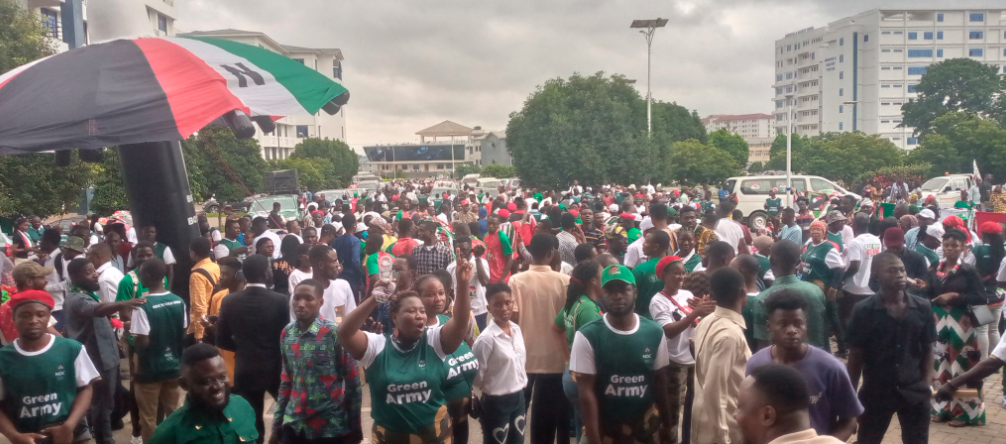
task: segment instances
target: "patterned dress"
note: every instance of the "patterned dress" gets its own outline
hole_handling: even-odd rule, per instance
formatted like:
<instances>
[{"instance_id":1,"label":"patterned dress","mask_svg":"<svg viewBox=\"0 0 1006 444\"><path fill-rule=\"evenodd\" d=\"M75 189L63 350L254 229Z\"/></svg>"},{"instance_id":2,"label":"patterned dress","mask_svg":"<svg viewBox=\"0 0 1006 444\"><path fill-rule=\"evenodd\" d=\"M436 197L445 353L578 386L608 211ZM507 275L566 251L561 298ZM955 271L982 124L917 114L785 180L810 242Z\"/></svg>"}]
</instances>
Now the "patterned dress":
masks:
<instances>
[{"instance_id":1,"label":"patterned dress","mask_svg":"<svg viewBox=\"0 0 1006 444\"><path fill-rule=\"evenodd\" d=\"M958 265L947 273L941 272L942 264L938 264L935 268L931 268L928 285L930 300L944 293L956 292L961 294L962 300L957 305L949 306L933 305L933 309L937 332L937 342L934 346L934 372L937 380L935 388L968 371L980 361L981 357L977 339L977 325L971 313L970 305L977 305L987 303L980 277L975 269L966 264ZM971 425L985 425L985 414L981 381L973 386L979 389L977 398L955 398L946 402L931 401L932 407L931 414L945 420L959 420Z\"/></svg>"}]
</instances>

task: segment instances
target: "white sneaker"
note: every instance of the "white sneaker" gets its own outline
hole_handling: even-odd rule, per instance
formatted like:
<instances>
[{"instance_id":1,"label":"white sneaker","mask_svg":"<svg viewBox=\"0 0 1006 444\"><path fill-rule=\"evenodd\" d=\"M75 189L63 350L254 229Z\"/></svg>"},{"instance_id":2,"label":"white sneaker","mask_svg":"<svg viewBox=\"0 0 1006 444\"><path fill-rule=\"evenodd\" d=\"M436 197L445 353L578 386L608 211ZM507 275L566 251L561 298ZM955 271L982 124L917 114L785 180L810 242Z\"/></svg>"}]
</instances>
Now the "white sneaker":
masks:
<instances>
[{"instance_id":1,"label":"white sneaker","mask_svg":"<svg viewBox=\"0 0 1006 444\"><path fill-rule=\"evenodd\" d=\"M130 444L143 444L143 442L142 437L138 436L132 436L130 442Z\"/></svg>"}]
</instances>

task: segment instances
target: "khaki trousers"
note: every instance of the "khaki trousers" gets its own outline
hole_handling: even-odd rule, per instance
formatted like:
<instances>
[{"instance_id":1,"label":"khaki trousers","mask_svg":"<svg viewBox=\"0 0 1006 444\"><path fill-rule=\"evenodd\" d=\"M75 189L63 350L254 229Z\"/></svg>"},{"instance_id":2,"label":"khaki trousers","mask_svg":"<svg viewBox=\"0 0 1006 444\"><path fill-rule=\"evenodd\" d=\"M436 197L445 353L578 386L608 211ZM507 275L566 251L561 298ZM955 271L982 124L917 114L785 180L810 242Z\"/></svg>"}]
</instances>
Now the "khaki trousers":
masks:
<instances>
[{"instance_id":1,"label":"khaki trousers","mask_svg":"<svg viewBox=\"0 0 1006 444\"><path fill-rule=\"evenodd\" d=\"M157 426L157 420L158 404L160 404L165 418L169 416L178 406L180 398L179 382L178 377L164 381L143 383L138 382L134 383L134 389L139 415L142 437L145 442L149 442Z\"/></svg>"}]
</instances>

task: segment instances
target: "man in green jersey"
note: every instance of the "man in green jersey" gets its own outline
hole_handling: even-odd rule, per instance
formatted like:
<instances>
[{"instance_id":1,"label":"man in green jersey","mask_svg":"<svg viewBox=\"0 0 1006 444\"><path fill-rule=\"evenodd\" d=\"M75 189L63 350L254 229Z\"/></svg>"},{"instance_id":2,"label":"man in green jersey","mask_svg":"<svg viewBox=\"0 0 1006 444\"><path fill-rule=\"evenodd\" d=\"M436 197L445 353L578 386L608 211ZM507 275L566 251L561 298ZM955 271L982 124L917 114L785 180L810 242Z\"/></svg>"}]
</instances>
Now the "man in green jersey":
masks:
<instances>
[{"instance_id":1,"label":"man in green jersey","mask_svg":"<svg viewBox=\"0 0 1006 444\"><path fill-rule=\"evenodd\" d=\"M211 444L235 444L254 441L260 436L255 426L255 412L247 401L239 395L231 394L226 365L217 348L209 344L197 343L185 350L181 358L181 373L180 386L188 392L183 406L176 410L158 426L153 436L147 444L186 444L190 443Z\"/></svg>"},{"instance_id":2,"label":"man in green jersey","mask_svg":"<svg viewBox=\"0 0 1006 444\"><path fill-rule=\"evenodd\" d=\"M940 255L935 251L940 248L945 231L943 224L935 223L928 226L918 237L918 242L916 246L916 251L924 256L927 259L929 268L930 267L940 262Z\"/></svg>"},{"instance_id":3,"label":"man in green jersey","mask_svg":"<svg viewBox=\"0 0 1006 444\"><path fill-rule=\"evenodd\" d=\"M7 303L12 306L15 325L20 337L0 349L0 385L2 389L2 402L0 410L0 432L14 444L33 444L42 440L56 444L67 444L89 438L85 435L87 428L81 422L88 409L92 394L91 382L99 378L99 373L91 362L85 349L79 342L47 333L47 328L54 300L50 294L40 290L29 290L15 293Z\"/></svg>"},{"instance_id":4,"label":"man in green jersey","mask_svg":"<svg viewBox=\"0 0 1006 444\"><path fill-rule=\"evenodd\" d=\"M661 371L669 362L665 336L659 324L635 314L636 282L631 271L623 265L612 265L602 272L602 297L607 313L600 321L590 323L576 332L571 353L570 370L575 376L579 392L582 418L587 442L592 444L606 442L617 444L637 442L652 443L661 442L675 442L667 425L672 423L667 401L666 373Z\"/></svg>"},{"instance_id":5,"label":"man in green jersey","mask_svg":"<svg viewBox=\"0 0 1006 444\"><path fill-rule=\"evenodd\" d=\"M241 234L241 225L239 219L228 219L225 223L225 229L224 236L213 249L214 256L217 260L226 257L237 257L242 261L246 256L249 248L243 244L238 239Z\"/></svg>"},{"instance_id":6,"label":"man in green jersey","mask_svg":"<svg viewBox=\"0 0 1006 444\"><path fill-rule=\"evenodd\" d=\"M131 332L135 340L136 354L135 377L136 383L134 389L143 439L149 442L157 426L158 405L162 407L165 415L170 414L178 404L179 390L180 359L185 331L188 325L188 320L184 301L178 296L167 291L164 285L166 267L160 259L153 258L143 263L139 270L139 276L143 285L150 289L150 293L146 296L148 303L133 309Z\"/></svg>"},{"instance_id":7,"label":"man in green jersey","mask_svg":"<svg viewBox=\"0 0 1006 444\"><path fill-rule=\"evenodd\" d=\"M643 243L643 254L648 260L634 268L632 272L638 288L638 293L635 303L635 312L650 319L649 306L652 297L663 288L664 284L660 276L656 275L656 267L658 262L667 255L670 242L670 235L666 232L658 230L652 230L645 235Z\"/></svg>"}]
</instances>

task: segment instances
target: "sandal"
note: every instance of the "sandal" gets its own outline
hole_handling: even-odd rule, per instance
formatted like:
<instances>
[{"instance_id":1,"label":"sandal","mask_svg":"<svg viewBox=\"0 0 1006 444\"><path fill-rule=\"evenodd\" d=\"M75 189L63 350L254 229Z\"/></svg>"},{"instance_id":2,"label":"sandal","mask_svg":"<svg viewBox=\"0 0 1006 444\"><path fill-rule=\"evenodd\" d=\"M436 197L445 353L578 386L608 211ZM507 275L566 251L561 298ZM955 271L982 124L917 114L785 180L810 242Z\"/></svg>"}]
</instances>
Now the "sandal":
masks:
<instances>
[{"instance_id":1,"label":"sandal","mask_svg":"<svg viewBox=\"0 0 1006 444\"><path fill-rule=\"evenodd\" d=\"M953 420L948 422L947 423L948 426L957 428L962 427L968 426L969 424L963 421L959 420Z\"/></svg>"},{"instance_id":2,"label":"sandal","mask_svg":"<svg viewBox=\"0 0 1006 444\"><path fill-rule=\"evenodd\" d=\"M931 422L934 423L941 423L946 422L946 419L943 418L939 415L932 415L931 418Z\"/></svg>"}]
</instances>

